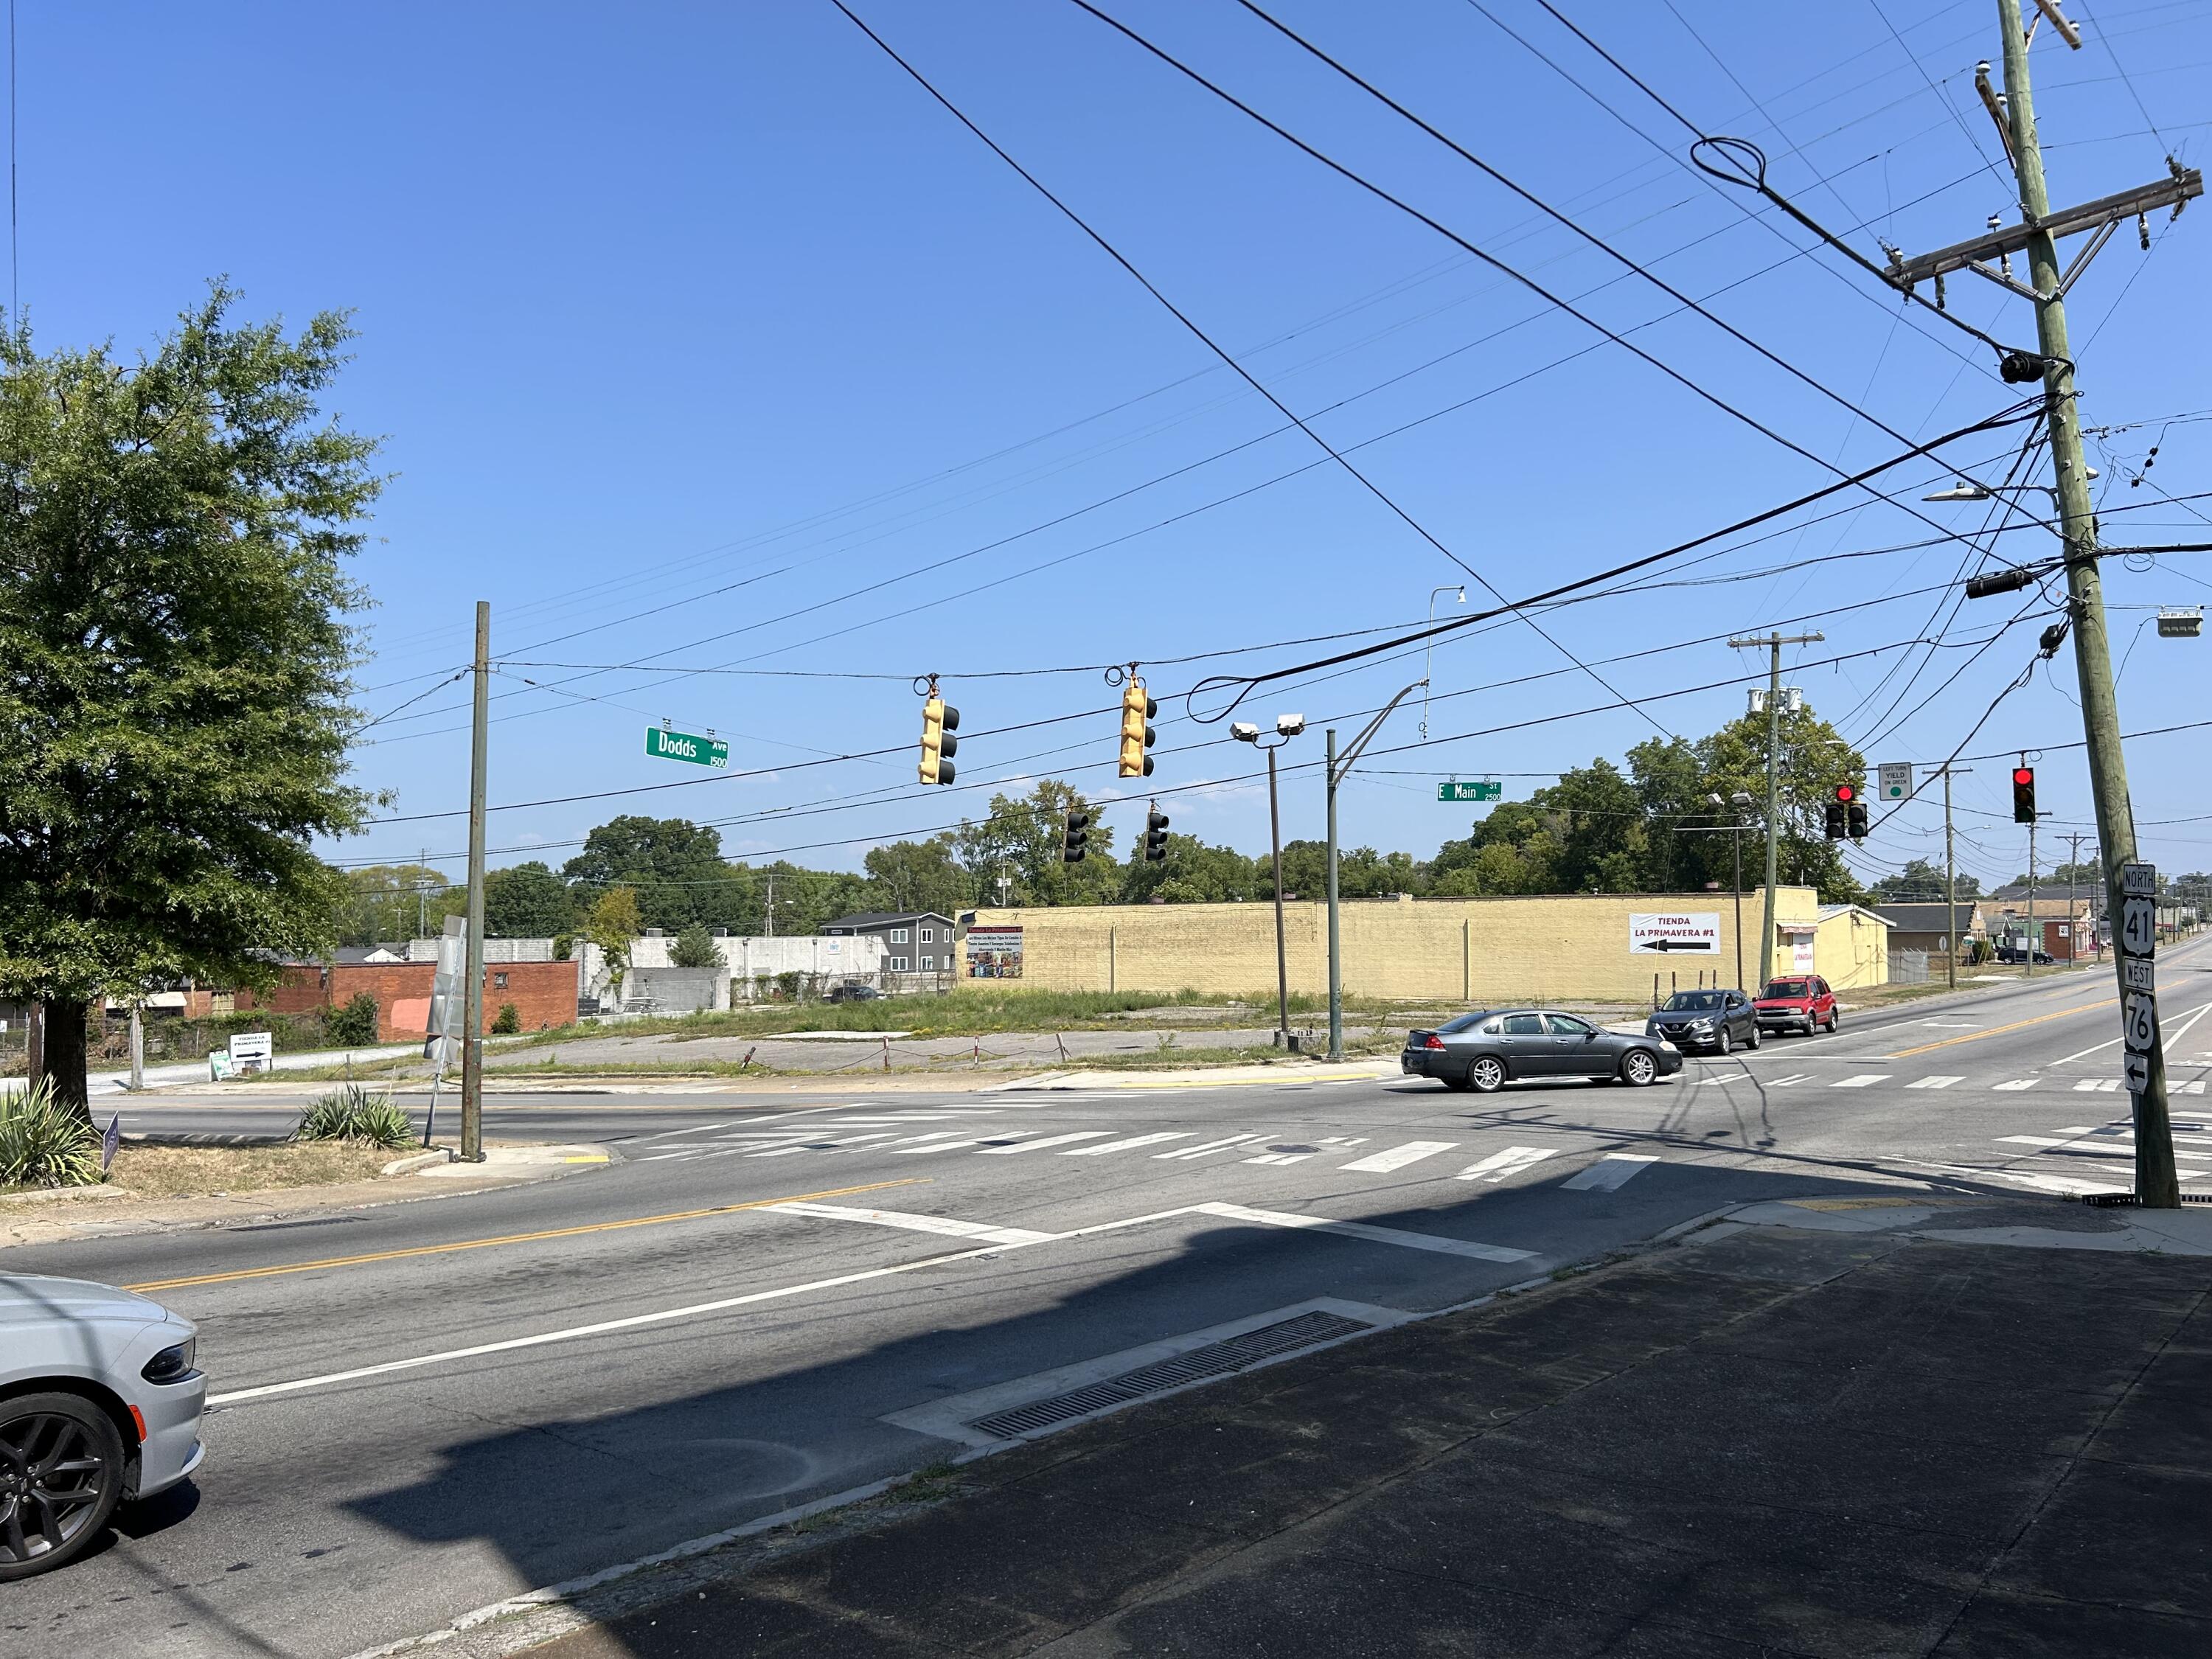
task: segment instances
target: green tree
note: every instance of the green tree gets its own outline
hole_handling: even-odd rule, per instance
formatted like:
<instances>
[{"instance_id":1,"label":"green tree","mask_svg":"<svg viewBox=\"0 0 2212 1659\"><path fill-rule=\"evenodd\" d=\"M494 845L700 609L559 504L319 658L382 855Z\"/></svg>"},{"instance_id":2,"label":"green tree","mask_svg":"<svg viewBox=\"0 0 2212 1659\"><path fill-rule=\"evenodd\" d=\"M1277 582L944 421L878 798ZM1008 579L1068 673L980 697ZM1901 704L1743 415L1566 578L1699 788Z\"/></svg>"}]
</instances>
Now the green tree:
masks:
<instances>
[{"instance_id":1,"label":"green tree","mask_svg":"<svg viewBox=\"0 0 2212 1659\"><path fill-rule=\"evenodd\" d=\"M896 911L930 911L953 916L976 902L975 877L957 860L956 837L948 831L921 842L901 841L869 849L862 861L882 908Z\"/></svg>"},{"instance_id":2,"label":"green tree","mask_svg":"<svg viewBox=\"0 0 2212 1659\"><path fill-rule=\"evenodd\" d=\"M2085 887L2100 890L2105 879L2101 867L2094 861L2070 863L2063 860L2049 870L2037 872L2036 883L2039 889L2064 888L2070 884L2079 888ZM2021 886L2027 885L2028 877L2024 871L2014 878L2013 884Z\"/></svg>"},{"instance_id":3,"label":"green tree","mask_svg":"<svg viewBox=\"0 0 2212 1659\"><path fill-rule=\"evenodd\" d=\"M673 967L686 969L708 969L721 966L722 960L714 938L705 927L695 925L682 930L676 937L670 949L670 962Z\"/></svg>"},{"instance_id":4,"label":"green tree","mask_svg":"<svg viewBox=\"0 0 2212 1659\"><path fill-rule=\"evenodd\" d=\"M1916 858L1909 860L1899 872L1881 878L1872 884L1869 896L1876 902L1887 902L1942 901L1944 895L1944 872L1927 859ZM1979 880L1967 873L1958 877L1954 896L1962 902L1980 897Z\"/></svg>"},{"instance_id":5,"label":"green tree","mask_svg":"<svg viewBox=\"0 0 2212 1659\"><path fill-rule=\"evenodd\" d=\"M592 906L585 924L584 935L600 950L609 975L617 985L629 965L634 942L642 931L636 894L629 887L615 887L605 891Z\"/></svg>"},{"instance_id":6,"label":"green tree","mask_svg":"<svg viewBox=\"0 0 2212 1659\"><path fill-rule=\"evenodd\" d=\"M441 872L422 865L372 865L346 871L342 878L353 897L337 942L353 945L368 945L437 934L447 915L466 913L466 888L449 884Z\"/></svg>"},{"instance_id":7,"label":"green tree","mask_svg":"<svg viewBox=\"0 0 2212 1659\"><path fill-rule=\"evenodd\" d=\"M86 1006L94 998L182 977L265 986L282 955L319 953L336 942L349 904L345 885L311 850L312 840L358 830L372 798L344 782L348 736L360 718L347 700L357 641L344 619L365 601L342 568L382 481L368 469L377 443L323 419L317 401L339 370L349 331L339 313L319 314L295 337L279 324L234 325L234 295L219 284L153 351L123 363L105 345L41 355L20 322L0 337L0 456L9 509L0 521L0 993L44 1005L44 1074L61 1100L86 1110Z\"/></svg>"},{"instance_id":8,"label":"green tree","mask_svg":"<svg viewBox=\"0 0 2212 1659\"><path fill-rule=\"evenodd\" d=\"M1268 859L1252 860L1226 846L1208 845L1194 836L1170 833L1164 846L1165 859L1156 862L1145 860L1142 836L1137 838L1126 861L1119 902L1146 902L1156 896L1169 902L1215 902L1273 898L1272 867Z\"/></svg>"},{"instance_id":9,"label":"green tree","mask_svg":"<svg viewBox=\"0 0 2212 1659\"><path fill-rule=\"evenodd\" d=\"M718 830L679 818L660 819L625 814L589 831L583 850L563 866L567 878L594 892L617 883L633 887L643 925L674 930L696 923L740 931L750 905L750 877L724 864Z\"/></svg>"},{"instance_id":10,"label":"green tree","mask_svg":"<svg viewBox=\"0 0 2212 1659\"><path fill-rule=\"evenodd\" d=\"M954 837L958 860L971 878L980 899L998 903L1000 876L1006 878L1008 903L1030 905L1092 904L1114 902L1120 893L1123 873L1113 859L1113 830L1098 806L1066 781L1042 779L1028 797L993 796L984 821L963 823ZM1085 860L1072 866L1062 861L1066 814L1071 809L1091 813Z\"/></svg>"},{"instance_id":11,"label":"green tree","mask_svg":"<svg viewBox=\"0 0 2212 1659\"><path fill-rule=\"evenodd\" d=\"M567 884L544 862L534 860L487 872L484 884L485 928L488 936L531 939L555 937L572 929L576 921L575 898Z\"/></svg>"}]
</instances>

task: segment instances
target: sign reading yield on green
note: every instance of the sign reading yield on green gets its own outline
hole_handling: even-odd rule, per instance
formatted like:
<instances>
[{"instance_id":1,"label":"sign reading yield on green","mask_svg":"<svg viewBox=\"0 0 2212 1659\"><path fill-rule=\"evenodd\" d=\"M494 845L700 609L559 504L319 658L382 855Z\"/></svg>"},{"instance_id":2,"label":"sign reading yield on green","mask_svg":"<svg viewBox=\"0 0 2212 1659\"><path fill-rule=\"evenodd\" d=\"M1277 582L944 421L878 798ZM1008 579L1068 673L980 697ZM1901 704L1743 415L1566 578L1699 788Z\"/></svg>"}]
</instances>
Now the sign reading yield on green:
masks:
<instances>
[{"instance_id":1,"label":"sign reading yield on green","mask_svg":"<svg viewBox=\"0 0 2212 1659\"><path fill-rule=\"evenodd\" d=\"M1437 787L1437 797L1440 802L1483 803L1501 801L1503 798L1503 785L1499 781L1478 781L1441 782Z\"/></svg>"},{"instance_id":2,"label":"sign reading yield on green","mask_svg":"<svg viewBox=\"0 0 2212 1659\"><path fill-rule=\"evenodd\" d=\"M728 744L711 738L675 732L664 727L650 726L646 730L645 751L648 756L726 769L728 763Z\"/></svg>"}]
</instances>

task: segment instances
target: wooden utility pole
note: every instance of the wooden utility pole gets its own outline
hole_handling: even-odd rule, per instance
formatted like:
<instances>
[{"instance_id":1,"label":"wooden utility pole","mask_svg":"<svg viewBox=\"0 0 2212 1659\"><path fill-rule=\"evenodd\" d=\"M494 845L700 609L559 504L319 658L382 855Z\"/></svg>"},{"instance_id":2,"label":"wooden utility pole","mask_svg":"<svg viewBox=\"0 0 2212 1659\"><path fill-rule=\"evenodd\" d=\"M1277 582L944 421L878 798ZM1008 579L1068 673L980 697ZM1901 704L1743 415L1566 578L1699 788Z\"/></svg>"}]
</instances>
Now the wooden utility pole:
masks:
<instances>
[{"instance_id":1,"label":"wooden utility pole","mask_svg":"<svg viewBox=\"0 0 2212 1659\"><path fill-rule=\"evenodd\" d=\"M1770 650L1770 682L1767 696L1768 734L1765 884L1759 982L1762 988L1773 978L1773 952L1776 927L1778 850L1781 653L1783 646L1820 642L1826 637L1820 632L1788 637L1771 631L1766 638L1730 639L1731 649L1765 646Z\"/></svg>"},{"instance_id":2,"label":"wooden utility pole","mask_svg":"<svg viewBox=\"0 0 2212 1659\"><path fill-rule=\"evenodd\" d=\"M484 881L489 663L490 609L488 601L477 604L468 854L460 1161L483 1162L481 1133L484 956Z\"/></svg>"}]
</instances>

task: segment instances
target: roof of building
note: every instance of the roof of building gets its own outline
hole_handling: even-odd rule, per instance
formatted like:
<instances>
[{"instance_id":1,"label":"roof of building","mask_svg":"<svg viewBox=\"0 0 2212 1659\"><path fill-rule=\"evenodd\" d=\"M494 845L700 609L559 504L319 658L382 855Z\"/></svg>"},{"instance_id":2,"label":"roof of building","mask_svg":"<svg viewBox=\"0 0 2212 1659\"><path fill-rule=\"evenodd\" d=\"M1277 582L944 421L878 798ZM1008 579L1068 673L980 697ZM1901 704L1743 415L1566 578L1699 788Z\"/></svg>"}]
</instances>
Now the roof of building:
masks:
<instances>
[{"instance_id":1,"label":"roof of building","mask_svg":"<svg viewBox=\"0 0 2212 1659\"><path fill-rule=\"evenodd\" d=\"M1893 926L1888 916L1878 909L1852 902L1822 903L1819 908L1819 915L1824 920L1854 912L1885 924Z\"/></svg>"},{"instance_id":2,"label":"roof of building","mask_svg":"<svg viewBox=\"0 0 2212 1659\"><path fill-rule=\"evenodd\" d=\"M853 914L836 919L822 925L824 934L847 931L872 930L880 927L919 921L938 921L951 924L951 918L940 913L930 912L868 912Z\"/></svg>"},{"instance_id":3,"label":"roof of building","mask_svg":"<svg viewBox=\"0 0 2212 1659\"><path fill-rule=\"evenodd\" d=\"M1929 902L1888 902L1872 907L1895 929L1906 932L1946 932L1951 926L1947 905L1941 901ZM1957 902L1956 910L1960 927L1970 927L1973 923L1980 901L1960 898Z\"/></svg>"}]
</instances>

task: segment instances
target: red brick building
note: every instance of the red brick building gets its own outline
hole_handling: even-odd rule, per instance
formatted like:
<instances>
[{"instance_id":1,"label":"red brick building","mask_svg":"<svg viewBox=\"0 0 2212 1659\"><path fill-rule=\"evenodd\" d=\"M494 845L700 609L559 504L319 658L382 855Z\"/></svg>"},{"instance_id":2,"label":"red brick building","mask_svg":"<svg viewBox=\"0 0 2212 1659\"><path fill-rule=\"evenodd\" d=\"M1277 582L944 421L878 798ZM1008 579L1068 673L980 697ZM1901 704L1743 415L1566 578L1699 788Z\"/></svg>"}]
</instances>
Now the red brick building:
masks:
<instances>
[{"instance_id":1,"label":"red brick building","mask_svg":"<svg viewBox=\"0 0 2212 1659\"><path fill-rule=\"evenodd\" d=\"M275 1012L301 1012L343 1006L364 991L376 1000L379 1013L379 1041L393 1042L426 1036L435 969L434 963L287 963L281 984L258 1003ZM483 1024L488 1032L503 1005L515 1005L523 1032L572 1024L577 1018L577 967L574 961L488 963L484 974Z\"/></svg>"}]
</instances>

